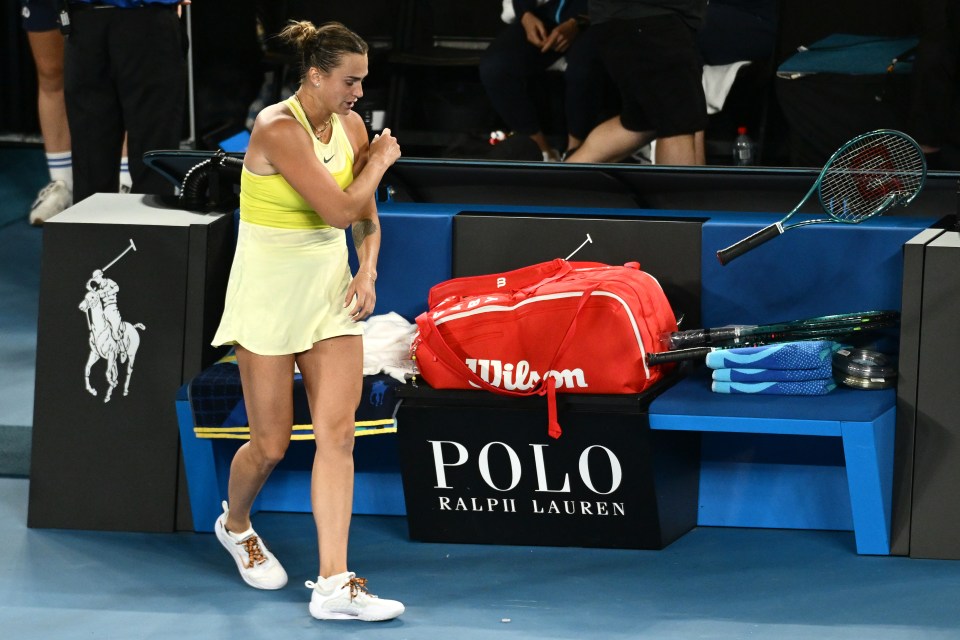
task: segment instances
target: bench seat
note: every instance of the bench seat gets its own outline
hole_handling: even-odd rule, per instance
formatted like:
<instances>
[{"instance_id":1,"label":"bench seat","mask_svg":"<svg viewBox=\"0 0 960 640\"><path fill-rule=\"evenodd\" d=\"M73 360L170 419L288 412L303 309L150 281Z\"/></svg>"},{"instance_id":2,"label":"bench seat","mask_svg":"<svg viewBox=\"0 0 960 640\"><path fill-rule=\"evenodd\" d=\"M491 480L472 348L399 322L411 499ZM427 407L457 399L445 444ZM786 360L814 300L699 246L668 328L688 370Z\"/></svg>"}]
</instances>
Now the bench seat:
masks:
<instances>
[{"instance_id":1,"label":"bench seat","mask_svg":"<svg viewBox=\"0 0 960 640\"><path fill-rule=\"evenodd\" d=\"M895 424L895 389L863 390L841 387L824 396L747 396L712 393L708 374L701 370L686 378L654 400L649 413L651 429L698 431L711 438L713 434L758 434L779 437L799 436L837 439L841 449L838 461L820 453L812 465L775 455L763 455L763 444L745 449L726 459L721 456L702 460L699 525L790 528L848 528L837 508L848 509L859 554L889 555ZM837 495L838 483L844 483L848 501Z\"/></svg>"}]
</instances>

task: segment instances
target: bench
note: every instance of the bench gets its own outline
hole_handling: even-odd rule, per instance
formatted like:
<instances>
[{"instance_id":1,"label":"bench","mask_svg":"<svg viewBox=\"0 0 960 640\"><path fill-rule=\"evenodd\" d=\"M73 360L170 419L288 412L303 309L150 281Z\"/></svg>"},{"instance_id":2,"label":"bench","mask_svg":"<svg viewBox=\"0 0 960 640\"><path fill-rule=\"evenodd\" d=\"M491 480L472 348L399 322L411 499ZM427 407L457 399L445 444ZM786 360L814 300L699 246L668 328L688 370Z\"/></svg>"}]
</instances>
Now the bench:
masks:
<instances>
[{"instance_id":1,"label":"bench","mask_svg":"<svg viewBox=\"0 0 960 640\"><path fill-rule=\"evenodd\" d=\"M710 393L704 379L694 376L665 391L650 407L651 430L680 430L702 433L698 525L853 530L859 553L889 554L894 396L892 392L839 389L827 396L815 398L721 396ZM772 222L772 214L707 213L616 209L593 210L512 206L495 207L391 203L381 205L381 219L386 237L380 260L382 292L377 309L395 310L411 320L424 308L428 287L450 276L453 253L466 248L452 245L453 217L460 212L491 210L518 214L544 212L560 215L649 216L707 216L700 233L699 300L685 301L695 307L687 317L699 318L700 326L764 322L867 309L899 309L902 278L902 244L932 223L933 219L881 217L856 226L822 225L787 234L722 268L714 252ZM198 443L185 397L178 406L192 504L216 510L225 493L225 473L236 442L218 441ZM403 514L401 480L393 467L368 486L359 478L360 512ZM308 477L280 474L268 483L260 509L309 510L308 501L282 498L287 492L303 495ZM388 466L396 464L396 452L389 443L392 435L358 439L358 471L366 455L359 443L384 438L384 450L369 454ZM188 456L190 447L202 447L201 456ZM206 515L194 525L202 528L210 518ZM486 243L484 251L499 250Z\"/></svg>"}]
</instances>

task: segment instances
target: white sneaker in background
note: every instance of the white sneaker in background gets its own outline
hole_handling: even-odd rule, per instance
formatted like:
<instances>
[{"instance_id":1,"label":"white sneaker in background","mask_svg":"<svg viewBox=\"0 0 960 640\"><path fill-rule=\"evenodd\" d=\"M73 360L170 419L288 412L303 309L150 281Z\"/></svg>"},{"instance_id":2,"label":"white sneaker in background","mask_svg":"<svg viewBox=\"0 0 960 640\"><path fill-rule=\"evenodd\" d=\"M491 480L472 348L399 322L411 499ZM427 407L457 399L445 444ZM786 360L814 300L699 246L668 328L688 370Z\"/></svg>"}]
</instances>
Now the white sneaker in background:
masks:
<instances>
[{"instance_id":1,"label":"white sneaker in background","mask_svg":"<svg viewBox=\"0 0 960 640\"><path fill-rule=\"evenodd\" d=\"M119 193L122 194L129 194L131 191L131 185L129 185L121 183L119 187Z\"/></svg>"},{"instance_id":2,"label":"white sneaker in background","mask_svg":"<svg viewBox=\"0 0 960 640\"><path fill-rule=\"evenodd\" d=\"M353 619L365 621L386 621L400 616L405 610L404 605L398 601L378 598L367 591L365 578L359 578L352 572L347 572L327 578L318 577L317 582L306 581L304 585L312 590L312 595L309 610L313 617L319 619Z\"/></svg>"},{"instance_id":3,"label":"white sneaker in background","mask_svg":"<svg viewBox=\"0 0 960 640\"><path fill-rule=\"evenodd\" d=\"M51 182L40 191L32 205L29 215L29 222L33 225L41 225L46 221L72 205L72 192L63 181L57 180Z\"/></svg>"},{"instance_id":4,"label":"white sneaker in background","mask_svg":"<svg viewBox=\"0 0 960 640\"><path fill-rule=\"evenodd\" d=\"M561 162L562 160L561 154L555 149L551 149L547 151L542 151L543 162Z\"/></svg>"},{"instance_id":5,"label":"white sneaker in background","mask_svg":"<svg viewBox=\"0 0 960 640\"><path fill-rule=\"evenodd\" d=\"M281 589L287 582L287 575L283 567L252 528L239 534L235 534L227 530L225 525L229 511L226 500L222 504L224 511L218 518L215 524L216 537L233 558L244 581L254 588L269 590Z\"/></svg>"}]
</instances>

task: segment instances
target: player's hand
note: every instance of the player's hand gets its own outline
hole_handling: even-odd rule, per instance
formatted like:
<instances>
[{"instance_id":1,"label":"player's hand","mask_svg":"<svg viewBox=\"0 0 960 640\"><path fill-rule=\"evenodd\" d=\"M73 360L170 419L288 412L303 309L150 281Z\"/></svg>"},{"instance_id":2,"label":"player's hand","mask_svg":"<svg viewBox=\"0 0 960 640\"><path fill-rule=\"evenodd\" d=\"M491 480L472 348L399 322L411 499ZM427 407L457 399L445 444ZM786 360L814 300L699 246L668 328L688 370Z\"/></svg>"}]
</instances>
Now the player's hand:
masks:
<instances>
[{"instance_id":1,"label":"player's hand","mask_svg":"<svg viewBox=\"0 0 960 640\"><path fill-rule=\"evenodd\" d=\"M369 146L369 156L371 160L378 158L388 166L392 165L401 155L400 147L396 138L392 136L390 128L386 128L379 134L375 135Z\"/></svg>"},{"instance_id":2,"label":"player's hand","mask_svg":"<svg viewBox=\"0 0 960 640\"><path fill-rule=\"evenodd\" d=\"M349 284L344 303L344 307L348 307L353 302L353 306L349 312L350 319L355 322L363 320L371 315L375 307L376 299L375 281L368 272L361 270L354 277Z\"/></svg>"}]
</instances>

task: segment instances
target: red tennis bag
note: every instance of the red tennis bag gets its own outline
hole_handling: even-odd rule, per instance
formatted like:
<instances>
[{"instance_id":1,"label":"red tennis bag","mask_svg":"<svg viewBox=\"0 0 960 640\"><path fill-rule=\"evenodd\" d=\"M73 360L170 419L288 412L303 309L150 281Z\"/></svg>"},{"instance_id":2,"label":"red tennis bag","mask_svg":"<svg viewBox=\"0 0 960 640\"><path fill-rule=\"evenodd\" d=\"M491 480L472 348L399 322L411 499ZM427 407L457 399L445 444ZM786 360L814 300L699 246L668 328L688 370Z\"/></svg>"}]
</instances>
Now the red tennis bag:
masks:
<instances>
[{"instance_id":1,"label":"red tennis bag","mask_svg":"<svg viewBox=\"0 0 960 640\"><path fill-rule=\"evenodd\" d=\"M562 432L557 422L555 393L629 394L642 392L663 377L670 367L646 365L646 353L663 351L662 335L678 330L674 314L658 281L634 263L618 266L558 259L509 272L453 279L435 285L429 292L429 310L416 317L417 331L410 350L420 374L432 387L442 389L480 389L511 396L547 395L549 434L556 439Z\"/></svg>"}]
</instances>

